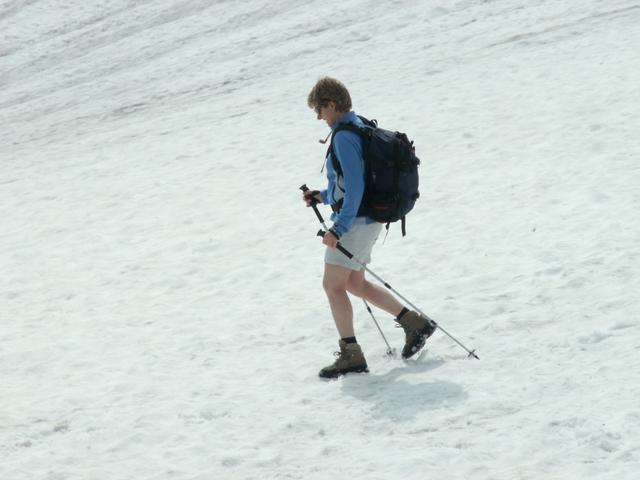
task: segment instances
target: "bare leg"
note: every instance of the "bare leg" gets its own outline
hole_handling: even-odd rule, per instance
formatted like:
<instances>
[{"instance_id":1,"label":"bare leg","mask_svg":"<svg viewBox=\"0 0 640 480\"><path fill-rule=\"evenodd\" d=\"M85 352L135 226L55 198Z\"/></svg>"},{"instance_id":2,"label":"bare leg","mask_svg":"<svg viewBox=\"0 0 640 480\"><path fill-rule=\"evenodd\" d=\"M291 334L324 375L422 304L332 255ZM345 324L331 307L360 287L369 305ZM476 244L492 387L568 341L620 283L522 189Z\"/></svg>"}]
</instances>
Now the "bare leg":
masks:
<instances>
[{"instance_id":1,"label":"bare leg","mask_svg":"<svg viewBox=\"0 0 640 480\"><path fill-rule=\"evenodd\" d=\"M349 292L368 301L377 307L388 312L395 317L399 315L404 306L387 290L378 285L371 283L365 279L365 270L361 271L351 271L347 281L346 287Z\"/></svg>"},{"instance_id":2,"label":"bare leg","mask_svg":"<svg viewBox=\"0 0 640 480\"><path fill-rule=\"evenodd\" d=\"M331 311L339 334L341 338L354 337L353 318L353 311L351 303L347 294L347 282L349 277L353 270L339 266L325 263L325 267L323 281L323 286L329 301Z\"/></svg>"}]
</instances>

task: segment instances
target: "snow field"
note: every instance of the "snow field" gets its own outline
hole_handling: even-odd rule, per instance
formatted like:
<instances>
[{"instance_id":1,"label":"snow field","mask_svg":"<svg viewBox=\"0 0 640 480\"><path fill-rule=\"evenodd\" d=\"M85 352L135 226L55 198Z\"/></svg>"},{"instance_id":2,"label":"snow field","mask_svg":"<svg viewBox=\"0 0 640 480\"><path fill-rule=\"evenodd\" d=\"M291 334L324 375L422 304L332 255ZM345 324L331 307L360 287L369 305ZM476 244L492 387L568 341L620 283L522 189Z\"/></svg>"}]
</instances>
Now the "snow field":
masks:
<instances>
[{"instance_id":1,"label":"snow field","mask_svg":"<svg viewBox=\"0 0 640 480\"><path fill-rule=\"evenodd\" d=\"M336 475L362 479L483 478L490 479L635 478L638 471L638 255L640 63L640 7L631 1L384 2L130 2L119 0L105 5L91 2L0 2L0 119L0 217L0 379L0 478L23 479L324 479ZM357 331L372 373L328 382L317 381L317 370L329 362L338 342L321 287L322 257L314 214L300 203L298 185L320 186L325 127L306 106L306 95L318 77L327 73L343 80L351 90L356 111L410 134L422 159L422 196L402 240L397 227L375 248L371 268L479 354L481 361L465 360L465 352L439 332L429 343L429 351L408 362L384 357L385 346L363 307L354 300ZM390 341L400 350L403 337L385 314L375 313Z\"/></svg>"}]
</instances>

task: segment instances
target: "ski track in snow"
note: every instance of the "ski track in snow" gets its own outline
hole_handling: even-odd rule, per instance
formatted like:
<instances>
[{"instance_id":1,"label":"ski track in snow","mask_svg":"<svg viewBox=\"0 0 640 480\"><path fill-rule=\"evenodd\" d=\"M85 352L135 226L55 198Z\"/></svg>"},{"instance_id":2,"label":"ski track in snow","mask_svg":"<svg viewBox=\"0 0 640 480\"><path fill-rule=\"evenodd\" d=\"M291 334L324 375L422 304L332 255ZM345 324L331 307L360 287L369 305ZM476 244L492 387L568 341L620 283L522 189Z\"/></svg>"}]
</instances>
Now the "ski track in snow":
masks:
<instances>
[{"instance_id":1,"label":"ski track in snow","mask_svg":"<svg viewBox=\"0 0 640 480\"><path fill-rule=\"evenodd\" d=\"M361 479L635 479L640 469L639 348L640 194L640 3L631 0L366 2L214 1L16 2L0 1L0 218L0 379L0 479L326 479L337 475ZM408 236L402 240L396 227L374 250L372 268L482 358L465 360L465 352L439 331L419 358L405 362L385 357L385 345L364 309L354 300L357 332L372 373L322 383L316 372L329 361L338 343L321 286L322 256L315 216L300 203L298 185L321 186L324 127L306 106L306 95L318 77L327 73L343 80L351 90L356 111L410 134L421 158L421 200L408 218ZM386 315L375 312L389 340L400 350L403 337Z\"/></svg>"}]
</instances>

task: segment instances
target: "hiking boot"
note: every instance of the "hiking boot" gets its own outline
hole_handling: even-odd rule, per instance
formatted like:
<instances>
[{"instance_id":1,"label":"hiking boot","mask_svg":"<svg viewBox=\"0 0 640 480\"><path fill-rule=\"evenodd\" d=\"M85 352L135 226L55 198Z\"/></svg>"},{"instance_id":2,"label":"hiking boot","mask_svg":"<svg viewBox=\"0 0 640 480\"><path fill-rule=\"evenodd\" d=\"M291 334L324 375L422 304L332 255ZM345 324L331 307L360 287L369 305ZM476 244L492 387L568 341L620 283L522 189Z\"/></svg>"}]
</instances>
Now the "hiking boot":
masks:
<instances>
[{"instance_id":1,"label":"hiking boot","mask_svg":"<svg viewBox=\"0 0 640 480\"><path fill-rule=\"evenodd\" d=\"M419 351L424 345L427 339L433 334L437 326L415 311L408 311L397 321L405 332L406 338L402 353L402 358L409 358Z\"/></svg>"},{"instance_id":2,"label":"hiking boot","mask_svg":"<svg viewBox=\"0 0 640 480\"><path fill-rule=\"evenodd\" d=\"M357 343L350 343L348 344L342 340L339 341L340 351L334 353L338 357L333 364L324 368L319 372L319 376L323 378L335 378L341 375L351 372L369 372L366 360L360 347Z\"/></svg>"}]
</instances>

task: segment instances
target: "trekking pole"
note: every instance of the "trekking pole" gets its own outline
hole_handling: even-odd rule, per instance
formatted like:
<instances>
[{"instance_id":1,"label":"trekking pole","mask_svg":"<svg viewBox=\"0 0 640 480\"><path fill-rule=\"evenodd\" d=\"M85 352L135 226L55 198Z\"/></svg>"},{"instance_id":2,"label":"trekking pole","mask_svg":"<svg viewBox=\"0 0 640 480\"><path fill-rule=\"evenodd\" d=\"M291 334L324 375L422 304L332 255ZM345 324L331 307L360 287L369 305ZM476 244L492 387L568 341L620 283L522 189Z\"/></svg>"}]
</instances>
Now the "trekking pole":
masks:
<instances>
[{"instance_id":1,"label":"trekking pole","mask_svg":"<svg viewBox=\"0 0 640 480\"><path fill-rule=\"evenodd\" d=\"M374 315L367 301L363 297L364 304L372 319L383 339L387 347L386 355L390 356L395 357L396 353L396 349L391 347L385 336Z\"/></svg>"},{"instance_id":2,"label":"trekking pole","mask_svg":"<svg viewBox=\"0 0 640 480\"><path fill-rule=\"evenodd\" d=\"M388 342L367 301L363 297L363 301L366 309L369 313L372 319L383 339L387 347L387 352L385 353L389 356L395 356L396 350L390 346L389 342ZM322 216L317 207L318 202L315 198L311 198L311 205L318 219L326 231L328 228L324 221ZM307 192L309 190L305 183L300 188L303 192Z\"/></svg>"},{"instance_id":3,"label":"trekking pole","mask_svg":"<svg viewBox=\"0 0 640 480\"><path fill-rule=\"evenodd\" d=\"M420 309L396 290L392 286L370 269L366 265L347 250L338 242L336 248L342 253L350 259L356 262L388 289L430 322L434 326L440 330L452 340L467 352L469 357L473 356L475 358L479 360L479 357L475 354L475 350L470 350L443 328L434 320L428 316ZM316 235L319 236L324 237L326 231L319 230ZM319 219L322 218L316 206L312 203L313 206ZM304 191L309 190L304 184L300 189ZM326 225L322 222L326 230L327 230Z\"/></svg>"}]
</instances>

